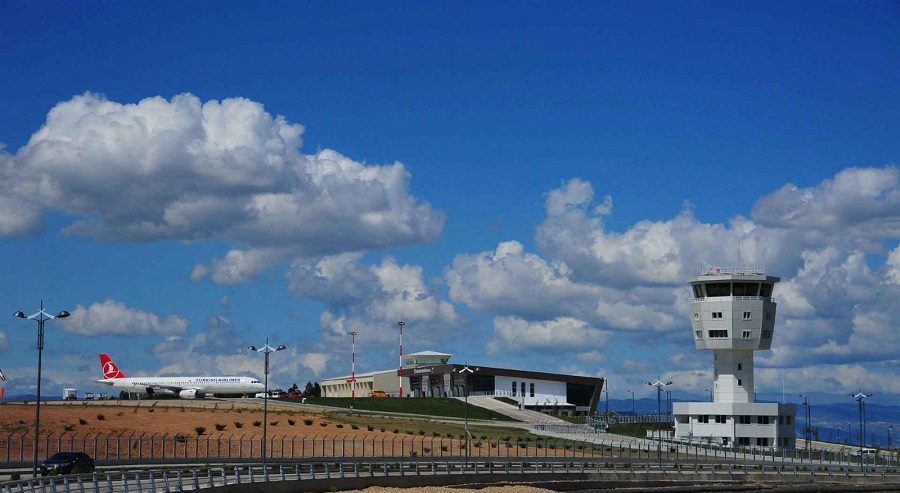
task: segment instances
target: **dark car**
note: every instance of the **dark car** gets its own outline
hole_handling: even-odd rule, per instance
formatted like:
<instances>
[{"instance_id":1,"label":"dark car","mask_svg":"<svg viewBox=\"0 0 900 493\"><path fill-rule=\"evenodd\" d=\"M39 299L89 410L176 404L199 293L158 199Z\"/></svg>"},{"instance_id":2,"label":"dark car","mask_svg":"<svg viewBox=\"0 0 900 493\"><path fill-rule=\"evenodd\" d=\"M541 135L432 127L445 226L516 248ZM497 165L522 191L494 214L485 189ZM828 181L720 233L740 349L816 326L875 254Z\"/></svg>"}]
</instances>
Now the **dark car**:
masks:
<instances>
[{"instance_id":1,"label":"dark car","mask_svg":"<svg viewBox=\"0 0 900 493\"><path fill-rule=\"evenodd\" d=\"M56 474L68 474L89 473L94 471L94 459L84 452L59 452L41 462L40 467L41 476Z\"/></svg>"}]
</instances>

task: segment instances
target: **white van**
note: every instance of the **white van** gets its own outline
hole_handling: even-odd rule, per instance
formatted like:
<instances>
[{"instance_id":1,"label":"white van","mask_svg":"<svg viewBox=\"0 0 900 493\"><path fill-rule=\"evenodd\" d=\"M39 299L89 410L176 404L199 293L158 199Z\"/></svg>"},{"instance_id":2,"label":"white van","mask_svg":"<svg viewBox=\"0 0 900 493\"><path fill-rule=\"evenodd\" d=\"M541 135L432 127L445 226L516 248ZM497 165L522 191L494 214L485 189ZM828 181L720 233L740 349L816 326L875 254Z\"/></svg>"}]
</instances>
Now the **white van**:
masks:
<instances>
[{"instance_id":1,"label":"white van","mask_svg":"<svg viewBox=\"0 0 900 493\"><path fill-rule=\"evenodd\" d=\"M870 448L863 448L859 449L856 449L851 452L851 455L859 457L871 457L873 458L877 456L877 450Z\"/></svg>"}]
</instances>

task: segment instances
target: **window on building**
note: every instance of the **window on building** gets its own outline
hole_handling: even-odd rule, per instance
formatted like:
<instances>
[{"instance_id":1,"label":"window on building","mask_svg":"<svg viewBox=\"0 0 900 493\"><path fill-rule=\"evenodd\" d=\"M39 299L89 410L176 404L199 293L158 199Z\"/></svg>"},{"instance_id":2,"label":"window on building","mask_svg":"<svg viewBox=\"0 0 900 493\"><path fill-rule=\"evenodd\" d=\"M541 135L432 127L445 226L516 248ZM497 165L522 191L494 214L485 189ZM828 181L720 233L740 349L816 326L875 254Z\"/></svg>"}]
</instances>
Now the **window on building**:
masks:
<instances>
[{"instance_id":1,"label":"window on building","mask_svg":"<svg viewBox=\"0 0 900 493\"><path fill-rule=\"evenodd\" d=\"M737 370L740 371L742 370L742 363L738 363L737 366Z\"/></svg>"},{"instance_id":2,"label":"window on building","mask_svg":"<svg viewBox=\"0 0 900 493\"><path fill-rule=\"evenodd\" d=\"M720 282L718 283L707 283L706 287L707 297L724 297L731 296L731 284L727 282Z\"/></svg>"},{"instance_id":3,"label":"window on building","mask_svg":"<svg viewBox=\"0 0 900 493\"><path fill-rule=\"evenodd\" d=\"M770 330L762 330L762 338L765 339L771 339L772 337L772 331Z\"/></svg>"},{"instance_id":4,"label":"window on building","mask_svg":"<svg viewBox=\"0 0 900 493\"><path fill-rule=\"evenodd\" d=\"M742 386L742 381L743 380L739 379L738 378L737 383L738 386Z\"/></svg>"},{"instance_id":5,"label":"window on building","mask_svg":"<svg viewBox=\"0 0 900 493\"><path fill-rule=\"evenodd\" d=\"M783 415L779 415L778 418L778 424L780 425L784 424L784 417Z\"/></svg>"},{"instance_id":6,"label":"window on building","mask_svg":"<svg viewBox=\"0 0 900 493\"><path fill-rule=\"evenodd\" d=\"M511 390L512 394L510 395L515 396L517 395L517 383L518 382L514 381L512 383L512 388Z\"/></svg>"},{"instance_id":7,"label":"window on building","mask_svg":"<svg viewBox=\"0 0 900 493\"><path fill-rule=\"evenodd\" d=\"M753 314L749 311L744 311L743 314L743 320L747 321L751 320L751 315Z\"/></svg>"},{"instance_id":8,"label":"window on building","mask_svg":"<svg viewBox=\"0 0 900 493\"><path fill-rule=\"evenodd\" d=\"M713 319L722 319L723 317L723 312L712 312L711 315Z\"/></svg>"},{"instance_id":9,"label":"window on building","mask_svg":"<svg viewBox=\"0 0 900 493\"><path fill-rule=\"evenodd\" d=\"M727 416L723 415L716 415L715 418L715 423L722 424L727 423Z\"/></svg>"},{"instance_id":10,"label":"window on building","mask_svg":"<svg viewBox=\"0 0 900 493\"><path fill-rule=\"evenodd\" d=\"M751 424L751 417L748 415L740 415L739 418L739 424L742 424L747 425Z\"/></svg>"},{"instance_id":11,"label":"window on building","mask_svg":"<svg viewBox=\"0 0 900 493\"><path fill-rule=\"evenodd\" d=\"M768 312L768 310L765 314L765 320L770 320L771 318L771 312Z\"/></svg>"},{"instance_id":12,"label":"window on building","mask_svg":"<svg viewBox=\"0 0 900 493\"><path fill-rule=\"evenodd\" d=\"M787 415L786 417L785 424L787 425L791 425L792 423L792 417L791 415Z\"/></svg>"},{"instance_id":13,"label":"window on building","mask_svg":"<svg viewBox=\"0 0 900 493\"><path fill-rule=\"evenodd\" d=\"M750 339L751 337L751 331L749 330L743 330L742 333L742 338L746 340Z\"/></svg>"},{"instance_id":14,"label":"window on building","mask_svg":"<svg viewBox=\"0 0 900 493\"><path fill-rule=\"evenodd\" d=\"M709 423L709 416L707 415L698 415L698 423Z\"/></svg>"},{"instance_id":15,"label":"window on building","mask_svg":"<svg viewBox=\"0 0 900 493\"><path fill-rule=\"evenodd\" d=\"M740 446L749 446L750 444L750 438L748 437L737 437L737 444Z\"/></svg>"},{"instance_id":16,"label":"window on building","mask_svg":"<svg viewBox=\"0 0 900 493\"><path fill-rule=\"evenodd\" d=\"M693 315L694 322L695 321L700 321L700 315L698 312L694 312Z\"/></svg>"},{"instance_id":17,"label":"window on building","mask_svg":"<svg viewBox=\"0 0 900 493\"><path fill-rule=\"evenodd\" d=\"M698 330L694 332L696 333L695 334L697 339L702 339L702 331Z\"/></svg>"},{"instance_id":18,"label":"window on building","mask_svg":"<svg viewBox=\"0 0 900 493\"><path fill-rule=\"evenodd\" d=\"M531 382L533 383L530 383L530 397L534 397L535 395L535 383Z\"/></svg>"},{"instance_id":19,"label":"window on building","mask_svg":"<svg viewBox=\"0 0 900 493\"><path fill-rule=\"evenodd\" d=\"M693 289L695 298L704 298L701 287L699 284L695 284L694 286L693 284Z\"/></svg>"},{"instance_id":20,"label":"window on building","mask_svg":"<svg viewBox=\"0 0 900 493\"><path fill-rule=\"evenodd\" d=\"M765 425L769 424L769 416L757 416L757 424L761 424Z\"/></svg>"},{"instance_id":21,"label":"window on building","mask_svg":"<svg viewBox=\"0 0 900 493\"><path fill-rule=\"evenodd\" d=\"M759 283L743 283L737 282L733 284L733 296L748 296L757 297L759 288Z\"/></svg>"},{"instance_id":22,"label":"window on building","mask_svg":"<svg viewBox=\"0 0 900 493\"><path fill-rule=\"evenodd\" d=\"M709 338L727 338L728 336L728 331L726 330L709 330Z\"/></svg>"},{"instance_id":23,"label":"window on building","mask_svg":"<svg viewBox=\"0 0 900 493\"><path fill-rule=\"evenodd\" d=\"M756 445L759 446L768 446L768 438L766 437L759 437L757 438L756 439Z\"/></svg>"},{"instance_id":24,"label":"window on building","mask_svg":"<svg viewBox=\"0 0 900 493\"><path fill-rule=\"evenodd\" d=\"M766 298L770 298L772 294L773 289L773 285L769 284L763 283L760 290L760 294L759 296Z\"/></svg>"},{"instance_id":25,"label":"window on building","mask_svg":"<svg viewBox=\"0 0 900 493\"><path fill-rule=\"evenodd\" d=\"M521 395L524 397L526 394L526 384L523 380L520 385Z\"/></svg>"}]
</instances>

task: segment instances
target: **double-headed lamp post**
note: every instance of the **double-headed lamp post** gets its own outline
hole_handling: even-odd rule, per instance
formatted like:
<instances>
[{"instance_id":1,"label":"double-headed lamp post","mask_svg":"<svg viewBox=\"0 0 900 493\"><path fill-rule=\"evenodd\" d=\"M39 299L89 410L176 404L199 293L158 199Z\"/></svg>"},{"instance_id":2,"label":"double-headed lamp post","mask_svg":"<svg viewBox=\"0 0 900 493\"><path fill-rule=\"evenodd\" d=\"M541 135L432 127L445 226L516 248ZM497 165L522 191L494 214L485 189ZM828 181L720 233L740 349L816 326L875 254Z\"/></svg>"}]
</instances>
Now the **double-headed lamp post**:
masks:
<instances>
[{"instance_id":1,"label":"double-headed lamp post","mask_svg":"<svg viewBox=\"0 0 900 493\"><path fill-rule=\"evenodd\" d=\"M42 352L44 343L44 323L48 320L52 320L56 318L65 318L71 315L66 311L60 311L55 317L44 311L43 302L41 299L39 312L27 316L21 311L15 311L14 316L25 319L34 320L38 323L38 337L37 342L38 356L37 377L36 400L35 430L34 437L33 464L33 475L37 475L40 419L41 389Z\"/></svg>"},{"instance_id":2,"label":"double-headed lamp post","mask_svg":"<svg viewBox=\"0 0 900 493\"><path fill-rule=\"evenodd\" d=\"M808 394L799 394L799 397L803 397L804 401L802 405L805 407L805 422L804 437L807 450L810 450L811 446L810 441L810 436L812 432L812 429L810 425L811 415L810 407L808 398Z\"/></svg>"},{"instance_id":3,"label":"double-headed lamp post","mask_svg":"<svg viewBox=\"0 0 900 493\"><path fill-rule=\"evenodd\" d=\"M661 461L662 424L661 413L661 392L667 387L674 383L671 381L663 382L659 379L654 382L647 381L647 385L656 387L657 392L658 410L657 414L658 430L657 440L658 448L658 457Z\"/></svg>"},{"instance_id":4,"label":"double-headed lamp post","mask_svg":"<svg viewBox=\"0 0 900 493\"><path fill-rule=\"evenodd\" d=\"M861 462L863 457L862 451L865 445L865 399L874 395L871 393L863 393L861 390L855 394L848 394L858 402L859 416L859 437L860 449L859 454Z\"/></svg>"},{"instance_id":5,"label":"double-headed lamp post","mask_svg":"<svg viewBox=\"0 0 900 493\"><path fill-rule=\"evenodd\" d=\"M465 409L464 414L464 427L466 438L466 460L468 461L470 453L470 443L471 437L468 426L468 399L469 389L468 380L470 375L479 368L473 370L466 365L461 369L457 371L463 376Z\"/></svg>"},{"instance_id":6,"label":"double-headed lamp post","mask_svg":"<svg viewBox=\"0 0 900 493\"><path fill-rule=\"evenodd\" d=\"M249 346L247 350L263 353L265 362L264 369L264 400L263 441L261 452L265 478L268 477L266 458L267 446L267 403L269 395L268 385L269 363L269 355L274 352L281 351L287 348L284 344L274 348L270 345L267 337L265 345L259 348L255 346Z\"/></svg>"}]
</instances>

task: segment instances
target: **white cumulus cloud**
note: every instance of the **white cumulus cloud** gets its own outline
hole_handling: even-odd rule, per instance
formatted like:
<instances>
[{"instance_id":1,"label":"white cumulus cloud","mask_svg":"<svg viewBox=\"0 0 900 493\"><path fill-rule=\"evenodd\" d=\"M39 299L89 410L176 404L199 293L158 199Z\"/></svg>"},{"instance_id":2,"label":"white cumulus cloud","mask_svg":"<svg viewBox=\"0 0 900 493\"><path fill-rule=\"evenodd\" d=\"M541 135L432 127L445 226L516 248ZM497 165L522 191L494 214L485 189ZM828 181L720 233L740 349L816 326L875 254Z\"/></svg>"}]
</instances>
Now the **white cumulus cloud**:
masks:
<instances>
[{"instance_id":1,"label":"white cumulus cloud","mask_svg":"<svg viewBox=\"0 0 900 493\"><path fill-rule=\"evenodd\" d=\"M202 102L192 94L180 94L170 100L153 96L133 104L114 103L97 94L87 93L57 104L49 113L45 123L14 156L0 150L0 183L16 183L16 187L0 186L0 234L24 234L38 230L43 211L55 209L77 218L63 232L102 240L145 241L168 239L195 241L212 239L235 241L247 247L213 264L213 280L224 283L242 282L286 258L409 245L432 241L443 229L444 215L409 194L409 173L402 163L367 166L326 148L308 156L299 152L303 127L267 112L260 103L241 98ZM204 269L195 267L192 278L204 277Z\"/></svg>"},{"instance_id":2,"label":"white cumulus cloud","mask_svg":"<svg viewBox=\"0 0 900 493\"><path fill-rule=\"evenodd\" d=\"M69 318L61 320L57 327L66 332L84 335L97 335L110 334L129 337L138 337L157 334L167 336L184 334L188 328L188 323L184 318L174 315L162 317L152 313L128 307L123 303L112 300L108 300L93 304L87 307L79 305L72 311Z\"/></svg>"}]
</instances>

